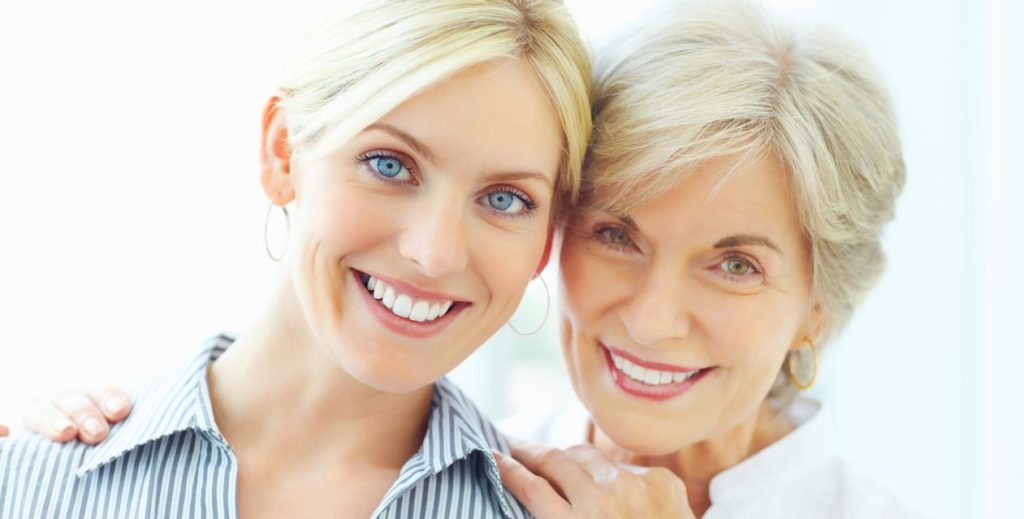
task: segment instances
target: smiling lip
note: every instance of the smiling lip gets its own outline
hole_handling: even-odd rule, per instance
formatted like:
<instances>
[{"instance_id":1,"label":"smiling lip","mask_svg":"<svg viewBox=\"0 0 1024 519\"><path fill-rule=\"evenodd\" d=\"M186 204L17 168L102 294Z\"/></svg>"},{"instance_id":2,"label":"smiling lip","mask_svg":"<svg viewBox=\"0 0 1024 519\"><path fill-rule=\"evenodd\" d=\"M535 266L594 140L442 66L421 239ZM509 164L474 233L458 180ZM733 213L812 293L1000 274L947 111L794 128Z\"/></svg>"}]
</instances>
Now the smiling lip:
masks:
<instances>
[{"instance_id":1,"label":"smiling lip","mask_svg":"<svg viewBox=\"0 0 1024 519\"><path fill-rule=\"evenodd\" d=\"M362 272L350 268L355 282L353 283L355 290L361 294L361 298L366 302L369 312L386 328L396 333L413 338L425 338L439 333L449 326L457 316L471 304L463 302L455 302L445 315L431 321L419 322L400 317L387 308L368 291L362 279ZM432 293L416 289L415 293L416 297L435 297L439 295L445 299L451 299L442 294ZM393 286L402 286L401 290L405 292L407 285L396 281ZM388 278L381 278L388 284L394 282ZM407 295L413 295L414 291L410 290Z\"/></svg>"},{"instance_id":2,"label":"smiling lip","mask_svg":"<svg viewBox=\"0 0 1024 519\"><path fill-rule=\"evenodd\" d=\"M716 368L689 368L666 364L645 361L623 351L599 343L605 358L611 378L616 385L625 392L633 396L654 401L664 401L680 396L686 392ZM694 375L682 382L654 385L647 384L633 379L617 368L611 356L612 352L644 368L677 373L699 371Z\"/></svg>"},{"instance_id":3,"label":"smiling lip","mask_svg":"<svg viewBox=\"0 0 1024 519\"><path fill-rule=\"evenodd\" d=\"M415 298L439 301L451 300L457 303L466 303L467 301L458 298L450 294L439 292L430 291L416 287L406 282L393 278L366 271L360 271L351 269L357 273L361 272L383 281L387 284L391 286L397 291Z\"/></svg>"},{"instance_id":4,"label":"smiling lip","mask_svg":"<svg viewBox=\"0 0 1024 519\"><path fill-rule=\"evenodd\" d=\"M701 369L694 367L685 367L674 365L647 361L639 358L629 353L619 349L608 346L603 343L599 343L601 347L616 355L624 358L642 367L661 371L682 372L689 372Z\"/></svg>"}]
</instances>

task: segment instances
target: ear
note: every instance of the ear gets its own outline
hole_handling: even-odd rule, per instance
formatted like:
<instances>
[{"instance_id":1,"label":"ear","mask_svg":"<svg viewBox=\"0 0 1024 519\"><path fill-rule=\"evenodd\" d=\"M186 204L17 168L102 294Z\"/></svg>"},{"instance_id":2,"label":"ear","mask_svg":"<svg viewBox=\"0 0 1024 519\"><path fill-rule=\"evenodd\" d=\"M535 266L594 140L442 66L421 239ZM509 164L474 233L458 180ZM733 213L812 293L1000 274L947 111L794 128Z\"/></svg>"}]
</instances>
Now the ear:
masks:
<instances>
[{"instance_id":1,"label":"ear","mask_svg":"<svg viewBox=\"0 0 1024 519\"><path fill-rule=\"evenodd\" d=\"M549 230L544 250L539 264L536 270L535 276L539 276L546 267L550 259L550 257L553 247L555 235L555 230L553 228Z\"/></svg>"},{"instance_id":2,"label":"ear","mask_svg":"<svg viewBox=\"0 0 1024 519\"><path fill-rule=\"evenodd\" d=\"M825 311L819 302L815 301L809 310L807 318L800 335L794 338L794 343L791 345L790 350L795 350L805 346L804 338L809 338L813 341L815 345L820 345L828 330L828 317Z\"/></svg>"},{"instance_id":3,"label":"ear","mask_svg":"<svg viewBox=\"0 0 1024 519\"><path fill-rule=\"evenodd\" d=\"M284 205L292 201L295 197L295 191L291 174L291 160L292 152L288 139L288 133L284 109L279 105L280 97L274 95L268 101L264 110L262 120L262 136L260 150L261 174L261 183L268 198L276 205Z\"/></svg>"}]
</instances>

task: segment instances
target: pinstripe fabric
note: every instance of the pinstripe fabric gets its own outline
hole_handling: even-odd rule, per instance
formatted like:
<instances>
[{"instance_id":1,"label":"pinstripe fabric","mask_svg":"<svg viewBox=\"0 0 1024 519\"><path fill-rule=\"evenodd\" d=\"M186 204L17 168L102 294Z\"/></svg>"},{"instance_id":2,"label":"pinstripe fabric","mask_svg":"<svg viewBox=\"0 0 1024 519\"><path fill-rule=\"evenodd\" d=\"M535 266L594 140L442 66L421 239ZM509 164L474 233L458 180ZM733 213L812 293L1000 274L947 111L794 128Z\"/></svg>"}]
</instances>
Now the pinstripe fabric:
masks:
<instances>
[{"instance_id":1,"label":"pinstripe fabric","mask_svg":"<svg viewBox=\"0 0 1024 519\"><path fill-rule=\"evenodd\" d=\"M131 417L113 428L107 441L94 448L81 443L55 444L35 435L0 440L0 519L67 518L199 518L222 519L237 517L236 499L237 459L214 422L206 377L207 366L224 352L234 339L221 335L207 342L186 366L157 381L136 396ZM427 434L419 451L408 460L372 517L382 519L443 518L529 518L529 514L501 485L491 450L508 451L507 441L454 385L445 379L436 383Z\"/></svg>"}]
</instances>

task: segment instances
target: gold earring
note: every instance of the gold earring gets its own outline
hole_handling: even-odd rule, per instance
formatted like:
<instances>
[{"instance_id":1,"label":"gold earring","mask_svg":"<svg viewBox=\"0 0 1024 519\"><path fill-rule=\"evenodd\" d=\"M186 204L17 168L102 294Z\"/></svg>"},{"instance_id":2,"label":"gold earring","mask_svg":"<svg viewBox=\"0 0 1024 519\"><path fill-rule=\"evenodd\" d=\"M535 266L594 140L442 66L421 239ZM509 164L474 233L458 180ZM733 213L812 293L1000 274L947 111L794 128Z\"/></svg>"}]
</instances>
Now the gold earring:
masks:
<instances>
[{"instance_id":1,"label":"gold earring","mask_svg":"<svg viewBox=\"0 0 1024 519\"><path fill-rule=\"evenodd\" d=\"M788 356L787 364L789 377L793 384L802 391L809 389L814 385L818 373L819 363L819 355L816 347L809 337L805 337L804 341L808 343L812 354L813 364L813 370L809 378L806 382L800 379L796 373L797 369L795 365L796 356L795 351L791 351Z\"/></svg>"}]
</instances>

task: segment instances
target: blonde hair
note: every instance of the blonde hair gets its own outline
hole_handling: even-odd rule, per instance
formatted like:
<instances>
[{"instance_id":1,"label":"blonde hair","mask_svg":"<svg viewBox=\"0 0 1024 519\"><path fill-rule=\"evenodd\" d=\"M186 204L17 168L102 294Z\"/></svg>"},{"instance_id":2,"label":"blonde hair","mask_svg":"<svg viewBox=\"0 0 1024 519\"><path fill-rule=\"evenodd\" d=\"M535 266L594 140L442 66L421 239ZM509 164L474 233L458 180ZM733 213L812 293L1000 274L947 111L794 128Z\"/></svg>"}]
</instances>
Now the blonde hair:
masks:
<instances>
[{"instance_id":1,"label":"blonde hair","mask_svg":"<svg viewBox=\"0 0 1024 519\"><path fill-rule=\"evenodd\" d=\"M894 115L886 95L860 52L831 34L818 32L799 36L776 23L758 7L745 1L674 3L621 38L595 60L594 139L586 162L582 204L623 215L670 189L707 159L734 155L749 158L773 154L785 165L803 230L810 244L814 293L828 321L827 336L839 332L883 272L882 227L893 218L895 201L905 182L905 170Z\"/></svg>"},{"instance_id":2,"label":"blonde hair","mask_svg":"<svg viewBox=\"0 0 1024 519\"><path fill-rule=\"evenodd\" d=\"M579 188L581 167L591 129L589 94L591 71L588 52L567 9L558 0L365 0L357 2L311 35L308 45L281 86L291 145L306 156L320 156L329 153L412 96L457 73L478 64L519 58L530 66L544 86L563 131L563 155L555 185L554 219L566 205L575 203Z\"/></svg>"}]
</instances>

